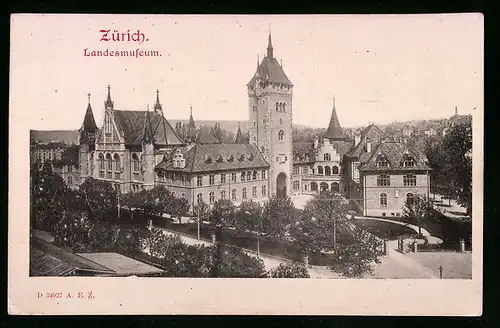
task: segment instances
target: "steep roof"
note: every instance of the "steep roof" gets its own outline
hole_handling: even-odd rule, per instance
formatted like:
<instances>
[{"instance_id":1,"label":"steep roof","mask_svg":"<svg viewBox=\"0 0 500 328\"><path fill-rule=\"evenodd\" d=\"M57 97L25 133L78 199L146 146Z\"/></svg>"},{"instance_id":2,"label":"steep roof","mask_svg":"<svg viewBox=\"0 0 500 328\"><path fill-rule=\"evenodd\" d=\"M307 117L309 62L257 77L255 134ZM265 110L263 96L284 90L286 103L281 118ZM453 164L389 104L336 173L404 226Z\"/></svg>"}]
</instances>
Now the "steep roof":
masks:
<instances>
[{"instance_id":1,"label":"steep roof","mask_svg":"<svg viewBox=\"0 0 500 328\"><path fill-rule=\"evenodd\" d=\"M185 161L185 168L174 168L172 162L171 155L166 155L156 168L170 171L187 172L197 172L218 171L236 169L248 169L270 167L258 150L253 145L247 144L222 144L197 144L190 146L177 147L173 152L180 150L184 157Z\"/></svg>"},{"instance_id":2,"label":"steep roof","mask_svg":"<svg viewBox=\"0 0 500 328\"><path fill-rule=\"evenodd\" d=\"M77 144L79 139L79 130L30 130L30 138L34 141L41 143L61 142L69 145L72 144Z\"/></svg>"},{"instance_id":3,"label":"steep roof","mask_svg":"<svg viewBox=\"0 0 500 328\"><path fill-rule=\"evenodd\" d=\"M376 146L370 154L368 159L360 168L360 170L374 170L381 171L404 170L406 171L411 170L430 170L430 168L419 155L419 154L409 147L403 144L394 142L383 142ZM415 167L403 167L403 160L405 156L409 156L413 158L415 163ZM380 155L386 156L385 157L389 163L389 168L385 167L377 167L377 162Z\"/></svg>"},{"instance_id":4,"label":"steep roof","mask_svg":"<svg viewBox=\"0 0 500 328\"><path fill-rule=\"evenodd\" d=\"M345 139L346 137L344 134L339 122L335 106L335 99L334 102L330 120L325 136L326 137L332 139Z\"/></svg>"},{"instance_id":5,"label":"steep roof","mask_svg":"<svg viewBox=\"0 0 500 328\"><path fill-rule=\"evenodd\" d=\"M254 75L248 84L248 86L253 85L258 77L265 82L279 83L291 86L293 86L292 82L289 80L281 66L278 62L276 58L270 58L266 56L263 58Z\"/></svg>"},{"instance_id":6,"label":"steep roof","mask_svg":"<svg viewBox=\"0 0 500 328\"><path fill-rule=\"evenodd\" d=\"M244 144L248 143L246 139L244 137L241 131L241 129L239 123L238 124L238 128L234 142L236 144Z\"/></svg>"},{"instance_id":7,"label":"steep roof","mask_svg":"<svg viewBox=\"0 0 500 328\"><path fill-rule=\"evenodd\" d=\"M380 143L381 139L387 139L388 137L382 130L375 125L371 124L362 131L361 134L360 142L345 155L351 157L358 158L361 163L366 162L369 158L371 153L367 153L366 150L367 138L370 138L372 149Z\"/></svg>"},{"instance_id":8,"label":"steep roof","mask_svg":"<svg viewBox=\"0 0 500 328\"><path fill-rule=\"evenodd\" d=\"M137 111L113 110L115 121L120 131L124 137L126 145L141 145L144 136L147 112L145 111ZM184 143L166 119L157 112L151 111L149 114L149 118L155 143L159 145L181 145Z\"/></svg>"},{"instance_id":9,"label":"steep roof","mask_svg":"<svg viewBox=\"0 0 500 328\"><path fill-rule=\"evenodd\" d=\"M294 163L311 163L315 161L314 143L312 142L305 142L295 143L294 141L293 145Z\"/></svg>"}]
</instances>

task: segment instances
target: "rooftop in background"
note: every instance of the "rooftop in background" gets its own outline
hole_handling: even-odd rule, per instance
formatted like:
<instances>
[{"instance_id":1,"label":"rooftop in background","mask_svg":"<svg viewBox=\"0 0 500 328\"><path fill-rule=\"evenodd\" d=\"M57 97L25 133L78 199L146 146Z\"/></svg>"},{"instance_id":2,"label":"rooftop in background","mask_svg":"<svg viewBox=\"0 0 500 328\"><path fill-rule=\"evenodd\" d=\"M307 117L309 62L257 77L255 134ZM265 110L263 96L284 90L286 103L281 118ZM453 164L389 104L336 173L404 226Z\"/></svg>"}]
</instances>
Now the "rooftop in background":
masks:
<instances>
[{"instance_id":1,"label":"rooftop in background","mask_svg":"<svg viewBox=\"0 0 500 328\"><path fill-rule=\"evenodd\" d=\"M42 144L55 143L60 142L68 145L73 144L77 144L80 136L78 130L30 130L30 140L32 140Z\"/></svg>"},{"instance_id":2,"label":"rooftop in background","mask_svg":"<svg viewBox=\"0 0 500 328\"><path fill-rule=\"evenodd\" d=\"M114 271L116 275L123 275L127 276L134 275L153 274L162 272L163 270L150 265L125 256L117 253L79 253L78 255L110 269Z\"/></svg>"}]
</instances>

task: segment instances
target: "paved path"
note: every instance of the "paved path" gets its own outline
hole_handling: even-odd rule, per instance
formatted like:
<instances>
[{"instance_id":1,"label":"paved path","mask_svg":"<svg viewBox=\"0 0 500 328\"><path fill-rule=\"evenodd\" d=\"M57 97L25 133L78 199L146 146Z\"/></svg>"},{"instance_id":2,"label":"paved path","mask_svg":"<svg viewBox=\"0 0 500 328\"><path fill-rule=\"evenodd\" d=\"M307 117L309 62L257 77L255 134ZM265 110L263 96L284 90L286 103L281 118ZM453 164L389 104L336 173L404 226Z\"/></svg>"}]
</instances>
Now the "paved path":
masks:
<instances>
[{"instance_id":1,"label":"paved path","mask_svg":"<svg viewBox=\"0 0 500 328\"><path fill-rule=\"evenodd\" d=\"M418 233L419 233L419 227L411 224L393 220L369 217L360 217L356 216L353 218L361 220L371 220L385 222L401 225L412 229ZM423 236L427 238L429 244L441 244L443 240L439 238L434 236L431 236L429 232L423 228L421 228L421 232Z\"/></svg>"}]
</instances>

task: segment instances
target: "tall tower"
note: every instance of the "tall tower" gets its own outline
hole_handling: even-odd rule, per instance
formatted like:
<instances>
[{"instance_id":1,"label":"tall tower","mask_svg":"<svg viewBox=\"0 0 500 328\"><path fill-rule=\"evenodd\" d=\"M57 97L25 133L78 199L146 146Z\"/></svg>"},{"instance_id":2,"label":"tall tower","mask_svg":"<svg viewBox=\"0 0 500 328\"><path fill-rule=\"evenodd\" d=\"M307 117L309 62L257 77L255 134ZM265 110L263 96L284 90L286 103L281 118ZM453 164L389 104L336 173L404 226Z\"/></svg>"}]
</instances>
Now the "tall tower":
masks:
<instances>
[{"instance_id":1,"label":"tall tower","mask_svg":"<svg viewBox=\"0 0 500 328\"><path fill-rule=\"evenodd\" d=\"M274 56L271 33L269 33L267 53L261 62L257 61L257 66L255 74L247 85L249 102L249 120L248 124L249 134L249 143L258 148L270 165L269 180L269 194L289 195L291 190L291 173L293 169L292 118L292 105L293 85Z\"/></svg>"},{"instance_id":2,"label":"tall tower","mask_svg":"<svg viewBox=\"0 0 500 328\"><path fill-rule=\"evenodd\" d=\"M79 131L80 135L79 142L79 164L81 183L87 176L93 176L93 159L91 158L91 154L94 150L95 146L95 138L98 131L98 128L95 122L93 111L91 107L90 98L90 92L88 95L88 104L82 125Z\"/></svg>"},{"instance_id":3,"label":"tall tower","mask_svg":"<svg viewBox=\"0 0 500 328\"><path fill-rule=\"evenodd\" d=\"M155 139L150 117L149 104L147 110L145 117L144 128L144 132L142 140L142 152L143 162L142 168L144 181L143 185L145 189L153 189L155 181L154 162L154 147Z\"/></svg>"}]
</instances>

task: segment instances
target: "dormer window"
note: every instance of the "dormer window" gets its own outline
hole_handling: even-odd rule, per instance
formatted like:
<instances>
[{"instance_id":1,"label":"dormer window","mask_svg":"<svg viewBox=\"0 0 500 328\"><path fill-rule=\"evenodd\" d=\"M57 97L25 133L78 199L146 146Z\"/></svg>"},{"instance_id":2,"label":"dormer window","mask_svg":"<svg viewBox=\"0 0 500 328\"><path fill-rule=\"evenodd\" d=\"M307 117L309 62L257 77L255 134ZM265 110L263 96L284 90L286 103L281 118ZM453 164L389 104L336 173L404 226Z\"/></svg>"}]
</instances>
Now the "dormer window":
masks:
<instances>
[{"instance_id":1,"label":"dormer window","mask_svg":"<svg viewBox=\"0 0 500 328\"><path fill-rule=\"evenodd\" d=\"M209 154L206 154L205 157L205 161L206 163L210 163L212 160Z\"/></svg>"},{"instance_id":2,"label":"dormer window","mask_svg":"<svg viewBox=\"0 0 500 328\"><path fill-rule=\"evenodd\" d=\"M234 159L233 155L229 155L227 159L229 161L227 162L232 162Z\"/></svg>"},{"instance_id":3,"label":"dormer window","mask_svg":"<svg viewBox=\"0 0 500 328\"><path fill-rule=\"evenodd\" d=\"M218 155L216 161L219 163L221 163L223 160L222 156L220 155Z\"/></svg>"},{"instance_id":4,"label":"dormer window","mask_svg":"<svg viewBox=\"0 0 500 328\"><path fill-rule=\"evenodd\" d=\"M239 159L239 161L243 161L245 157L244 154L240 154Z\"/></svg>"},{"instance_id":5,"label":"dormer window","mask_svg":"<svg viewBox=\"0 0 500 328\"><path fill-rule=\"evenodd\" d=\"M247 153L246 158L250 161L254 160L253 159L253 155L251 153Z\"/></svg>"},{"instance_id":6,"label":"dormer window","mask_svg":"<svg viewBox=\"0 0 500 328\"><path fill-rule=\"evenodd\" d=\"M382 156L383 157L379 157L377 164L377 167L381 167L385 168L389 166L389 164L386 158Z\"/></svg>"},{"instance_id":7,"label":"dormer window","mask_svg":"<svg viewBox=\"0 0 500 328\"><path fill-rule=\"evenodd\" d=\"M409 155L405 155L403 159L403 167L413 167L415 166L415 162L414 158Z\"/></svg>"}]
</instances>

